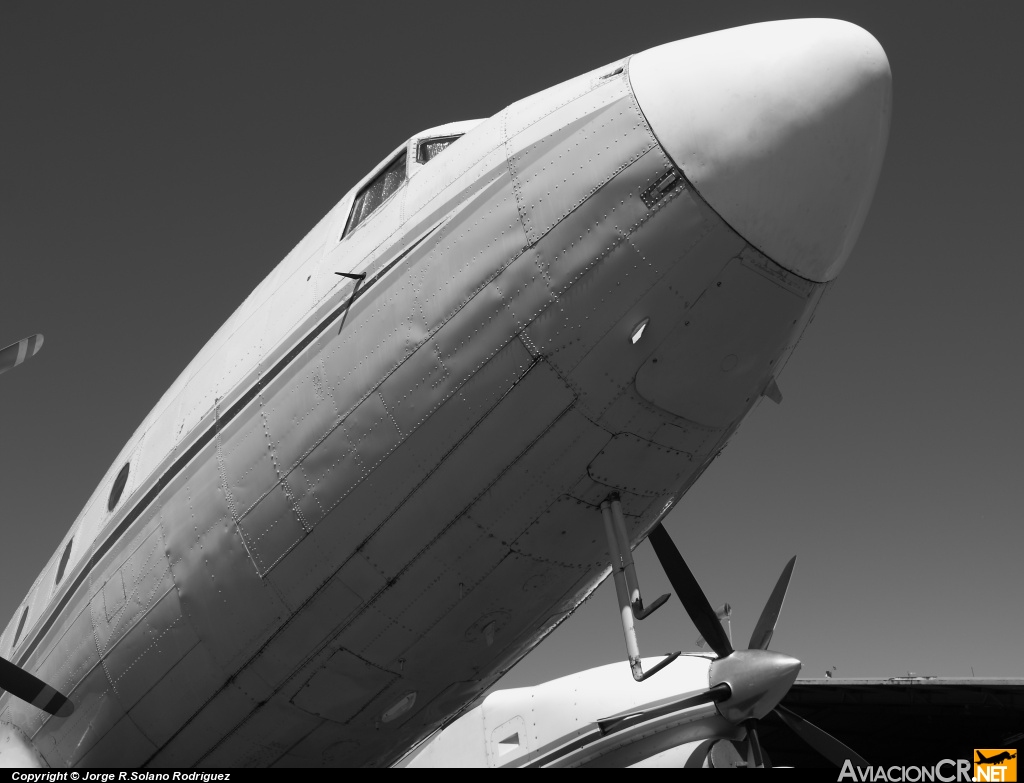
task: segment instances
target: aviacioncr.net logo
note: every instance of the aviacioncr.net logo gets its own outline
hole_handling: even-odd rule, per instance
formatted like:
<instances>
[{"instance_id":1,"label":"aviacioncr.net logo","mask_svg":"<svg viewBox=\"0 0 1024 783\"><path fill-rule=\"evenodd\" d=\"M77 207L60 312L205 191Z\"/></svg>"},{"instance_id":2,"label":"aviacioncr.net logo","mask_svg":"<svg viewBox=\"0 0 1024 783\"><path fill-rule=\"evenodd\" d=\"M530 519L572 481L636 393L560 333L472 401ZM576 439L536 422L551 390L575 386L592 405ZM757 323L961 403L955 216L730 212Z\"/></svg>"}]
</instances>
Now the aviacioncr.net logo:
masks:
<instances>
[{"instance_id":1,"label":"aviacioncr.net logo","mask_svg":"<svg viewBox=\"0 0 1024 783\"><path fill-rule=\"evenodd\" d=\"M998 781L1002 783L1012 783L1017 781L1017 749L1007 749L974 749L974 781Z\"/></svg>"},{"instance_id":2,"label":"aviacioncr.net logo","mask_svg":"<svg viewBox=\"0 0 1024 783\"><path fill-rule=\"evenodd\" d=\"M843 765L838 778L839 781L851 781L877 783L881 782L902 783L932 783L936 781L943 783L967 783L972 781L972 762L965 759L944 759L931 766L878 766L856 767L848 758Z\"/></svg>"}]
</instances>

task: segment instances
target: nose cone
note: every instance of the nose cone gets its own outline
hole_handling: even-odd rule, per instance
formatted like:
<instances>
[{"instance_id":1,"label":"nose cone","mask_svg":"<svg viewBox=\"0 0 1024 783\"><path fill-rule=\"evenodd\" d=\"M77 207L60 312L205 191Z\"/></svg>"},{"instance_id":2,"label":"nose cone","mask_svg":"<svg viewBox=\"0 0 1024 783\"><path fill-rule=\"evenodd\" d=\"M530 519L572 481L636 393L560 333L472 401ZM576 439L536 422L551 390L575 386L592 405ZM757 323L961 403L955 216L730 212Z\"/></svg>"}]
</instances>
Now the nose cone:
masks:
<instances>
[{"instance_id":1,"label":"nose cone","mask_svg":"<svg viewBox=\"0 0 1024 783\"><path fill-rule=\"evenodd\" d=\"M711 207L752 245L792 272L818 283L832 279L839 273L861 229L876 186L887 142L891 111L891 75L887 59L877 39L855 25L837 20L809 19L758 24L677 41L636 54L629 63L629 76L636 98L661 145Z\"/></svg>"}]
</instances>

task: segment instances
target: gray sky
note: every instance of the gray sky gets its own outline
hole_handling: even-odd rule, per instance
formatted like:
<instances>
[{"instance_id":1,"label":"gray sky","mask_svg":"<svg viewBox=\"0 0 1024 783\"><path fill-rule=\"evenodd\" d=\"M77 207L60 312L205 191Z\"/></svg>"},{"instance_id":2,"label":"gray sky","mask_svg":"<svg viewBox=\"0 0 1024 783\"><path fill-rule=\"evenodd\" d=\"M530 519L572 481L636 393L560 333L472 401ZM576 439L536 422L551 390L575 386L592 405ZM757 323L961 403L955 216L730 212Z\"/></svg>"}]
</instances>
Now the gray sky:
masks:
<instances>
[{"instance_id":1,"label":"gray sky","mask_svg":"<svg viewBox=\"0 0 1024 783\"><path fill-rule=\"evenodd\" d=\"M882 41L894 73L894 120L879 189L856 250L780 380L785 402L762 404L666 523L713 603L732 602L736 643L743 646L783 564L794 553L799 562L772 647L801 658L812 676L835 664L841 676L891 676L908 671L946 675L1024 676L1021 557L1024 546L1024 415L1021 404L1024 271L1015 235L1022 211L1020 12L1014 4L694 3L516 3L405 3L168 4L4 2L0 7L0 237L4 294L0 317L0 347L37 331L47 336L42 353L0 379L0 493L5 499L0 518L0 614L6 622L123 444L188 361L250 291L349 187L405 137L443 122L491 115L521 97L632 52L678 38L752 22L806 16L833 16L859 23ZM606 583L579 612L504 680L512 686L533 683L624 657L612 590ZM675 600L639 627L644 654L692 647L697 634ZM649 599L668 588L646 542L636 553Z\"/></svg>"}]
</instances>

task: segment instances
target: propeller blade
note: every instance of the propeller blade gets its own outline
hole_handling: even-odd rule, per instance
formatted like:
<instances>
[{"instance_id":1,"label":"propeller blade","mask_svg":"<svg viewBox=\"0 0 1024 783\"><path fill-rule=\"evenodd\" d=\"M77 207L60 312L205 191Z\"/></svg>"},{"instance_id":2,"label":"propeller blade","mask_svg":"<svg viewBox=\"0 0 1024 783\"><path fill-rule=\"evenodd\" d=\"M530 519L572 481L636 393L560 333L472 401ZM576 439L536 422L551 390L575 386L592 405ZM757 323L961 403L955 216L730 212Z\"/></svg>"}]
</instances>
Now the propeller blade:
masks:
<instances>
[{"instance_id":1,"label":"propeller blade","mask_svg":"<svg viewBox=\"0 0 1024 783\"><path fill-rule=\"evenodd\" d=\"M777 705L774 711L790 729L821 755L841 769L845 760L849 758L856 767L866 767L870 766L869 762L847 746L820 728L781 705Z\"/></svg>"},{"instance_id":2,"label":"propeller blade","mask_svg":"<svg viewBox=\"0 0 1024 783\"><path fill-rule=\"evenodd\" d=\"M725 657L733 652L733 648L723 627L710 603L669 535L660 523L652 529L648 537L663 568L666 573L673 588L700 634L719 657Z\"/></svg>"},{"instance_id":3,"label":"propeller blade","mask_svg":"<svg viewBox=\"0 0 1024 783\"><path fill-rule=\"evenodd\" d=\"M759 736L757 730L757 720L750 720L746 722L747 734L747 755L748 767L757 768L771 768L771 763L761 746Z\"/></svg>"},{"instance_id":4,"label":"propeller blade","mask_svg":"<svg viewBox=\"0 0 1024 783\"><path fill-rule=\"evenodd\" d=\"M600 719L596 722L603 736L618 730L687 708L703 704L725 700L731 695L731 687L725 683L721 683L703 692L678 699L670 697L650 705L642 709L626 712Z\"/></svg>"},{"instance_id":5,"label":"propeller blade","mask_svg":"<svg viewBox=\"0 0 1024 783\"><path fill-rule=\"evenodd\" d=\"M28 358L35 355L43 345L43 335L37 334L23 339L0 350L0 375L20 364Z\"/></svg>"},{"instance_id":6,"label":"propeller blade","mask_svg":"<svg viewBox=\"0 0 1024 783\"><path fill-rule=\"evenodd\" d=\"M0 688L52 715L67 717L71 715L74 709L73 703L62 694L16 665L0 657Z\"/></svg>"},{"instance_id":7,"label":"propeller blade","mask_svg":"<svg viewBox=\"0 0 1024 783\"><path fill-rule=\"evenodd\" d=\"M775 586L766 604L756 625L748 645L748 649L755 649L766 650L772 638L788 588L789 583L796 560L796 555L786 565Z\"/></svg>"}]
</instances>

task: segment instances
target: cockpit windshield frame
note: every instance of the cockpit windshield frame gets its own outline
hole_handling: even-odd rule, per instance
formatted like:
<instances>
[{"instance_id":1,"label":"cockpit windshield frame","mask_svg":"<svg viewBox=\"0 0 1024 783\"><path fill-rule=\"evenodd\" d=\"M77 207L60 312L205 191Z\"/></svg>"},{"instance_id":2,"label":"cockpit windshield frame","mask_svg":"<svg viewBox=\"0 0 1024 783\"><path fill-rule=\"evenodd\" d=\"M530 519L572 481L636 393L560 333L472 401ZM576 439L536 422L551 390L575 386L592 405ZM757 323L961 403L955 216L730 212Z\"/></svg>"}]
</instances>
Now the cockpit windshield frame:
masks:
<instances>
[{"instance_id":1,"label":"cockpit windshield frame","mask_svg":"<svg viewBox=\"0 0 1024 783\"><path fill-rule=\"evenodd\" d=\"M366 183L360 189L353 200L342 238L346 236L371 216L394 195L399 192L407 180L407 166L408 148L403 148Z\"/></svg>"},{"instance_id":2,"label":"cockpit windshield frame","mask_svg":"<svg viewBox=\"0 0 1024 783\"><path fill-rule=\"evenodd\" d=\"M405 143L396 149L371 171L342 201L349 204L345 218L344 227L338 236L338 242L343 240L391 200L421 168L438 156L456 141L485 120L471 120L450 123L425 130L407 139ZM421 152L425 145L447 142L441 149L433 150L433 154L428 157ZM393 176L391 184L387 182L388 175L396 175L401 168L401 177Z\"/></svg>"},{"instance_id":3,"label":"cockpit windshield frame","mask_svg":"<svg viewBox=\"0 0 1024 783\"><path fill-rule=\"evenodd\" d=\"M464 133L459 133L440 136L434 136L417 139L416 146L416 159L418 163L425 164L431 161L464 135ZM445 145L440 149L431 151L431 147L440 144Z\"/></svg>"}]
</instances>

